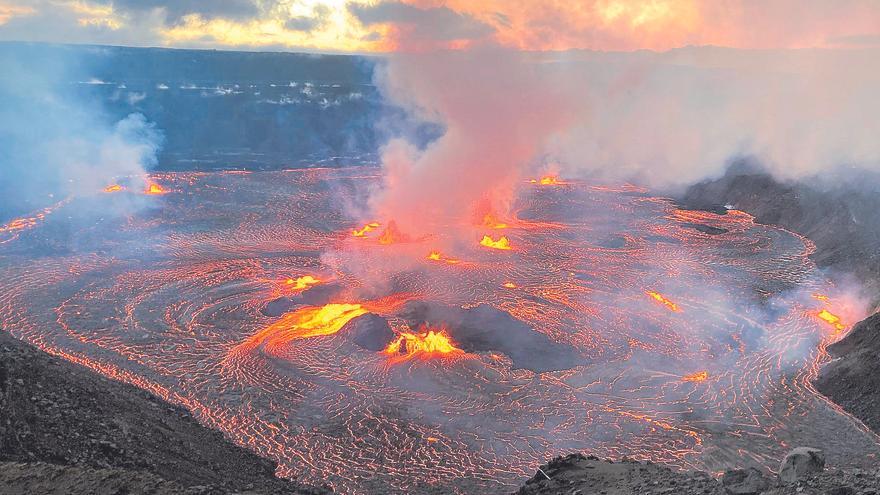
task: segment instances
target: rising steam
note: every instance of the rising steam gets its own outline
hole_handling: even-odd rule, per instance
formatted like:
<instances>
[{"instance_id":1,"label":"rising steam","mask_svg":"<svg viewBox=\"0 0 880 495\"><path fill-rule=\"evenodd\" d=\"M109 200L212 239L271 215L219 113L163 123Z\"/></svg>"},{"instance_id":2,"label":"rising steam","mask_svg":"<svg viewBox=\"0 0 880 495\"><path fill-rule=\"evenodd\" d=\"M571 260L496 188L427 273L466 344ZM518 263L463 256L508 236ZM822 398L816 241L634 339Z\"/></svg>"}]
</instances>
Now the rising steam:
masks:
<instances>
[{"instance_id":1,"label":"rising steam","mask_svg":"<svg viewBox=\"0 0 880 495\"><path fill-rule=\"evenodd\" d=\"M140 114L133 114L119 121L105 114L99 99L80 92L71 81L89 80L75 56L42 59L27 56L27 50L18 53L11 51L0 54L4 75L0 77L0 146L4 153L0 154L0 216L9 216L44 207L48 203L62 198L94 195L120 176L140 178L156 163L156 155L162 140L162 134Z\"/></svg>"},{"instance_id":2,"label":"rising steam","mask_svg":"<svg viewBox=\"0 0 880 495\"><path fill-rule=\"evenodd\" d=\"M548 167L557 167L564 175L637 181L654 187L677 188L722 173L727 162L742 156L754 156L779 178L802 178L843 166L880 170L880 100L874 96L880 80L880 53L876 50L741 51L707 47L682 49L664 53L603 53L577 52L550 55L524 54L492 49L391 58L377 78L387 98L415 114L445 125L445 134L422 150L405 140L392 140L385 149L386 188L374 197L373 206L379 217L394 214L405 228L418 228L420 219L445 215L447 220L464 220L472 206L481 202L503 203L513 184L527 173L539 173Z\"/></svg>"}]
</instances>

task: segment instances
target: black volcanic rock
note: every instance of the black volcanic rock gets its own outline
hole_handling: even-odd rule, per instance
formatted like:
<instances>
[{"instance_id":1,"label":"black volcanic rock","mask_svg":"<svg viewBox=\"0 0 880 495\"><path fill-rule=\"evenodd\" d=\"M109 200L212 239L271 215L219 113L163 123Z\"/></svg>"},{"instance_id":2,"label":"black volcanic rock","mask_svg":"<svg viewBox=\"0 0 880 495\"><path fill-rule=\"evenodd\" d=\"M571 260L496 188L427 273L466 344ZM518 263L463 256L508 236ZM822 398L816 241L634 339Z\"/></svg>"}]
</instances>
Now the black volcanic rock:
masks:
<instances>
[{"instance_id":1,"label":"black volcanic rock","mask_svg":"<svg viewBox=\"0 0 880 495\"><path fill-rule=\"evenodd\" d=\"M577 494L584 495L601 494L612 495L653 494L676 495L693 494L724 495L725 491L719 482L704 472L676 472L667 467L651 463L643 463L625 458L615 462L581 454L572 454L555 458L540 467L533 477L525 482L515 495L562 495Z\"/></svg>"},{"instance_id":2,"label":"black volcanic rock","mask_svg":"<svg viewBox=\"0 0 880 495\"><path fill-rule=\"evenodd\" d=\"M701 471L678 471L649 461L643 462L623 458L618 461L606 460L580 454L571 454L558 457L539 467L534 476L525 482L515 494L520 495L743 495L847 495L880 493L880 468L867 469L849 468L804 473L796 484L788 484L778 479L766 478L763 473L754 468L728 470L720 481Z\"/></svg>"},{"instance_id":3,"label":"black volcanic rock","mask_svg":"<svg viewBox=\"0 0 880 495\"><path fill-rule=\"evenodd\" d=\"M4 331L0 333L0 493L63 493L73 495L99 493L209 493L295 494L322 493L275 477L276 464L226 440L221 432L202 427L187 410L168 403L144 390L105 378L83 367L49 355L14 338Z\"/></svg>"},{"instance_id":4,"label":"black volcanic rock","mask_svg":"<svg viewBox=\"0 0 880 495\"><path fill-rule=\"evenodd\" d=\"M305 290L291 300L298 304L314 306L322 306L331 302L331 300L343 290L342 285L335 283L321 284L313 286Z\"/></svg>"},{"instance_id":5,"label":"black volcanic rock","mask_svg":"<svg viewBox=\"0 0 880 495\"><path fill-rule=\"evenodd\" d=\"M278 317L296 308L299 305L289 298L285 297L279 297L267 303L265 307L261 311L265 316Z\"/></svg>"},{"instance_id":6,"label":"black volcanic rock","mask_svg":"<svg viewBox=\"0 0 880 495\"><path fill-rule=\"evenodd\" d=\"M880 312L855 325L848 335L836 343L829 346L827 350L835 359L823 367L815 383L817 389L833 401L858 418L875 431L880 431Z\"/></svg>"},{"instance_id":7,"label":"black volcanic rock","mask_svg":"<svg viewBox=\"0 0 880 495\"><path fill-rule=\"evenodd\" d=\"M342 291L342 285L333 283L315 285L292 297L279 297L269 302L261 311L265 316L278 317L301 306L322 306L331 302L333 298Z\"/></svg>"},{"instance_id":8,"label":"black volcanic rock","mask_svg":"<svg viewBox=\"0 0 880 495\"><path fill-rule=\"evenodd\" d=\"M372 313L368 313L357 317L349 321L341 328L339 334L348 335L353 342L362 348L373 351L380 351L386 348L395 338L395 334L386 320L380 316Z\"/></svg>"},{"instance_id":9,"label":"black volcanic rock","mask_svg":"<svg viewBox=\"0 0 880 495\"><path fill-rule=\"evenodd\" d=\"M880 294L880 214L880 195L875 193L880 187L880 176L866 172L853 172L785 182L778 180L755 164L746 162L738 162L731 166L721 178L702 182L689 187L679 201L681 207L718 212L726 211L723 205L729 205L753 215L757 223L777 225L806 236L816 244L816 250L811 257L819 267L830 268L833 272L855 275L869 291Z\"/></svg>"},{"instance_id":10,"label":"black volcanic rock","mask_svg":"<svg viewBox=\"0 0 880 495\"><path fill-rule=\"evenodd\" d=\"M568 369L584 363L583 359L573 347L558 343L507 313L491 306L483 304L467 309L422 301L410 301L403 308L401 316L415 328L423 324L434 326L445 325L449 334L459 347L468 352L495 351L505 354L513 361L513 367L527 369L537 372L543 372Z\"/></svg>"},{"instance_id":11,"label":"black volcanic rock","mask_svg":"<svg viewBox=\"0 0 880 495\"><path fill-rule=\"evenodd\" d=\"M687 223L682 226L694 229L700 232L710 235L718 235L723 234L728 232L728 229L719 228L702 224L694 223Z\"/></svg>"},{"instance_id":12,"label":"black volcanic rock","mask_svg":"<svg viewBox=\"0 0 880 495\"><path fill-rule=\"evenodd\" d=\"M722 484L729 495L758 495L769 487L770 482L761 471L753 467L746 469L741 469L727 470L722 477Z\"/></svg>"}]
</instances>

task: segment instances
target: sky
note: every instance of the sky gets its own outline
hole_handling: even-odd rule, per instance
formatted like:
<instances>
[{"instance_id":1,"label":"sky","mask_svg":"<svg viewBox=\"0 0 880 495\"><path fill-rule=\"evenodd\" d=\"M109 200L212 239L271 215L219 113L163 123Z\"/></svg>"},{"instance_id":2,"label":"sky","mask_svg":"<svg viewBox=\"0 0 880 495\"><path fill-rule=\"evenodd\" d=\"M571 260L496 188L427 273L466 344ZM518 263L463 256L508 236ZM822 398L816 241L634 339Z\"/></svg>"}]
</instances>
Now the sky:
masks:
<instances>
[{"instance_id":1,"label":"sky","mask_svg":"<svg viewBox=\"0 0 880 495\"><path fill-rule=\"evenodd\" d=\"M603 51L664 50L693 45L709 45L753 49L880 47L880 0L417 0L0 0L0 40L35 41L191 48L358 53L421 52L441 48L461 49L489 45L532 51L585 49Z\"/></svg>"}]
</instances>

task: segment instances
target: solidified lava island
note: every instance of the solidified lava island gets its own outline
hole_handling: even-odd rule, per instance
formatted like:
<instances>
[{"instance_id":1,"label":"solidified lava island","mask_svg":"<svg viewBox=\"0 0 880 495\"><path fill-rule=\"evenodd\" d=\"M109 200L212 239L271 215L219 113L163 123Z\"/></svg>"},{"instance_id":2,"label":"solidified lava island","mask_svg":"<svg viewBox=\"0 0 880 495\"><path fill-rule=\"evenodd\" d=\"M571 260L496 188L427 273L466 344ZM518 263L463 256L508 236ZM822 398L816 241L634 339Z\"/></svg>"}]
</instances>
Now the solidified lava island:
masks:
<instances>
[{"instance_id":1,"label":"solidified lava island","mask_svg":"<svg viewBox=\"0 0 880 495\"><path fill-rule=\"evenodd\" d=\"M778 227L761 225L741 211L711 212L684 210L642 188L544 177L520 183L506 217L489 212L467 225L444 225L425 217L427 236L412 236L398 228L391 218L352 218L339 203L382 181L375 167L264 172L184 172L153 175L146 189L110 185L89 198L63 202L0 227L0 311L3 328L25 341L177 403L237 443L279 463L278 475L330 486L339 493L410 493L429 488L446 493L509 493L550 457L580 450L605 457L649 459L680 468L714 471L741 463L774 468L792 444L821 445L830 462L880 453L876 439L865 427L818 394L811 383L828 357L825 349L856 318L809 258L815 247L808 239ZM95 222L75 222L79 210L109 208L135 195L148 205L131 214Z\"/></svg>"}]
</instances>

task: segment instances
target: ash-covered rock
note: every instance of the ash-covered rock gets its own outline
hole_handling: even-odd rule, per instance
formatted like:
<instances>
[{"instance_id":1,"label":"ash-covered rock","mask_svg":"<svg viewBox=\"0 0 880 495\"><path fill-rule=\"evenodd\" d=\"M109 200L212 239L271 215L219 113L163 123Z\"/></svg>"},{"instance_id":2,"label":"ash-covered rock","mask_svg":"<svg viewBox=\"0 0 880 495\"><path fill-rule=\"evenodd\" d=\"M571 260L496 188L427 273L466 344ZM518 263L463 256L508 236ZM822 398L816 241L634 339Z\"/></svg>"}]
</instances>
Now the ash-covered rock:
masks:
<instances>
[{"instance_id":1,"label":"ash-covered rock","mask_svg":"<svg viewBox=\"0 0 880 495\"><path fill-rule=\"evenodd\" d=\"M825 470L825 454L820 450L815 448L805 447L798 447L787 454L780 465L779 473L779 477L782 482L789 483L794 483L806 479L813 474L820 473Z\"/></svg>"},{"instance_id":2,"label":"ash-covered rock","mask_svg":"<svg viewBox=\"0 0 880 495\"><path fill-rule=\"evenodd\" d=\"M524 495L722 495L880 495L880 466L871 470L857 469L825 471L807 470L802 472L794 482L786 482L777 477L753 468L729 470L719 479L700 471L678 471L650 462L640 462L624 458L619 461L602 460L597 457L580 454L571 454L563 457L557 457L539 468L536 472L515 494ZM791 452L801 452L802 448Z\"/></svg>"},{"instance_id":3,"label":"ash-covered rock","mask_svg":"<svg viewBox=\"0 0 880 495\"><path fill-rule=\"evenodd\" d=\"M220 432L203 427L185 409L172 405L141 389L105 378L83 367L49 355L14 338L5 332L0 332L0 487L1 493L64 493L68 494L119 493L214 493L292 494L321 493L275 477L275 464L227 441Z\"/></svg>"},{"instance_id":4,"label":"ash-covered rock","mask_svg":"<svg viewBox=\"0 0 880 495\"><path fill-rule=\"evenodd\" d=\"M528 480L515 494L520 495L583 495L602 494L611 495L656 494L672 495L689 494L723 495L725 492L720 483L707 474L700 472L677 472L657 464L640 462L624 458L618 462L580 454L573 454L563 457L557 457L539 468L534 477Z\"/></svg>"},{"instance_id":5,"label":"ash-covered rock","mask_svg":"<svg viewBox=\"0 0 880 495\"><path fill-rule=\"evenodd\" d=\"M496 351L504 354L512 360L514 368L521 368L541 372L569 369L584 363L575 349L567 345L558 343L507 313L491 306L483 304L468 309L423 301L410 301L404 307L400 314L414 329L425 323L432 326L445 325L449 334L459 347L468 352L481 352Z\"/></svg>"},{"instance_id":6,"label":"ash-covered rock","mask_svg":"<svg viewBox=\"0 0 880 495\"><path fill-rule=\"evenodd\" d=\"M816 244L816 250L810 257L821 267L828 268L836 273L856 276L871 293L880 294L880 214L880 196L876 193L880 184L880 175L864 172L838 173L833 176L793 181L779 181L755 163L747 161L733 163L721 178L706 181L690 186L680 199L682 207L724 213L728 205L753 215L758 223L778 225L806 236Z\"/></svg>"},{"instance_id":7,"label":"ash-covered rock","mask_svg":"<svg viewBox=\"0 0 880 495\"><path fill-rule=\"evenodd\" d=\"M22 495L119 494L184 495L209 495L226 493L214 487L202 486L184 487L147 472L115 468L96 468L84 466L63 466L38 462L25 463L11 462L0 462L0 493L7 495Z\"/></svg>"},{"instance_id":8,"label":"ash-covered rock","mask_svg":"<svg viewBox=\"0 0 880 495\"><path fill-rule=\"evenodd\" d=\"M753 467L745 469L737 469L727 470L722 477L721 482L727 494L732 495L757 495L769 488L770 484L770 480L759 470Z\"/></svg>"},{"instance_id":9,"label":"ash-covered rock","mask_svg":"<svg viewBox=\"0 0 880 495\"><path fill-rule=\"evenodd\" d=\"M827 350L835 359L823 367L815 383L817 389L850 413L858 418L875 431L880 431L880 312L855 325L848 335L836 343L829 346Z\"/></svg>"}]
</instances>

